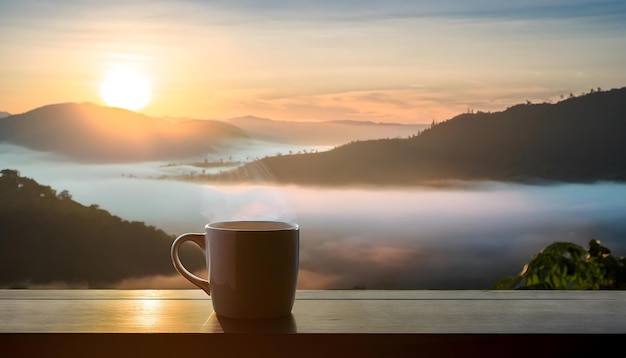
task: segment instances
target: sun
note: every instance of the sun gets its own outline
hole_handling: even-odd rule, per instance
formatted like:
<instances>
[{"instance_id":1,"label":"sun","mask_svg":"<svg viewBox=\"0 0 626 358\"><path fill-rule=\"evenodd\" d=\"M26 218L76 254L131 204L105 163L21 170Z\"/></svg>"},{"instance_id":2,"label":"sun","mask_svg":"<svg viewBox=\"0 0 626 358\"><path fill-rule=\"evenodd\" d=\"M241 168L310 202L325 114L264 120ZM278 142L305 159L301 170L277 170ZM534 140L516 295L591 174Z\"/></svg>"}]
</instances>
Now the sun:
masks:
<instances>
[{"instance_id":1,"label":"sun","mask_svg":"<svg viewBox=\"0 0 626 358\"><path fill-rule=\"evenodd\" d=\"M99 88L101 97L106 104L112 107L119 107L135 111L145 107L150 101L151 97L149 81L143 76L138 73L131 70L124 70L118 69L108 73L105 79L101 83Z\"/></svg>"}]
</instances>

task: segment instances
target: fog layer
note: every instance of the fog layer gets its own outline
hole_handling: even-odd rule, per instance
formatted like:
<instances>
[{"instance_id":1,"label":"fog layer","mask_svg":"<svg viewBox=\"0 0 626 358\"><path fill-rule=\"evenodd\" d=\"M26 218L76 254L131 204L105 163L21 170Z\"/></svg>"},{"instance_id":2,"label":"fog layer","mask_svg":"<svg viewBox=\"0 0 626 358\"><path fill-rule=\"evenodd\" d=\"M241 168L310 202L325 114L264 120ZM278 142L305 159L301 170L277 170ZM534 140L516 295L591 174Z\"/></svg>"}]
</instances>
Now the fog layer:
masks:
<instances>
[{"instance_id":1,"label":"fog layer","mask_svg":"<svg viewBox=\"0 0 626 358\"><path fill-rule=\"evenodd\" d=\"M165 180L144 179L163 172L158 163L139 163L120 165L80 165L66 162L48 155L2 145L0 149L0 167L18 169L22 174L57 190L69 190L74 200L86 205L95 204L124 219L142 221L175 235L191 231L202 231L205 223L222 220L263 219L294 221L301 226L300 288L398 288L431 289L488 288L496 279L518 273L533 254L554 241L571 241L585 246L592 237L598 239L617 256L626 255L626 185L609 183L538 186L481 182L454 188L429 189L425 188L326 188L256 185L211 185ZM181 282L171 278L151 278L141 282L125 282L123 287L179 287Z\"/></svg>"}]
</instances>

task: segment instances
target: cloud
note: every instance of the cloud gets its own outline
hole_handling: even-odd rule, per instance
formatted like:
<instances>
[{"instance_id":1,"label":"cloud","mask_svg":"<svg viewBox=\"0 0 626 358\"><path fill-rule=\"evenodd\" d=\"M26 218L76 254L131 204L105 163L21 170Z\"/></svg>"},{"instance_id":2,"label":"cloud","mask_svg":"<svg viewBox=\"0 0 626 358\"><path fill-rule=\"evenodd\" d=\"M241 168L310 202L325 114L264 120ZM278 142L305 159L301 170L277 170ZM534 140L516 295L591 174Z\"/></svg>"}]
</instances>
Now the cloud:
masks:
<instances>
[{"instance_id":1,"label":"cloud","mask_svg":"<svg viewBox=\"0 0 626 358\"><path fill-rule=\"evenodd\" d=\"M298 276L298 289L327 289L330 287L336 287L341 278L341 274L326 274L318 272L313 271L305 268L300 268Z\"/></svg>"},{"instance_id":2,"label":"cloud","mask_svg":"<svg viewBox=\"0 0 626 358\"><path fill-rule=\"evenodd\" d=\"M590 17L623 15L626 10L626 6L620 1L576 1L554 0L547 1L537 0L521 2L505 2L494 0L484 0L469 2L461 0L452 0L432 2L419 2L408 0L393 0L383 1L375 0L353 1L347 0L339 1L325 0L312 2L308 1L275 0L258 3L243 0L221 3L212 3L206 8L217 9L222 11L249 14L254 14L258 18L268 18L285 21L375 21L392 18L448 17L499 18L511 18L520 19ZM199 1L193 0L186 3L207 4Z\"/></svg>"},{"instance_id":3,"label":"cloud","mask_svg":"<svg viewBox=\"0 0 626 358\"><path fill-rule=\"evenodd\" d=\"M345 246L337 249L333 252L336 258L350 264L359 266L370 265L382 269L397 269L406 267L410 261L418 256L419 251L405 247L395 247L383 245L373 246L358 246Z\"/></svg>"},{"instance_id":4,"label":"cloud","mask_svg":"<svg viewBox=\"0 0 626 358\"><path fill-rule=\"evenodd\" d=\"M485 77L481 81L469 79L455 82L450 79L450 74L442 74L438 84L433 79L425 78L425 82L418 86L408 84L403 87L380 88L385 86L371 84L370 88L352 89L336 91L331 90L315 92L271 93L271 91L248 92L245 101L241 97L223 98L231 115L241 114L245 111L266 117L281 120L367 120L377 122L421 123L429 123L434 119L442 121L471 110L489 112L502 111L514 103L522 103L528 100L535 103L548 101L557 103L562 95L566 95L570 92L565 88L557 85L545 85L505 82L495 77Z\"/></svg>"}]
</instances>

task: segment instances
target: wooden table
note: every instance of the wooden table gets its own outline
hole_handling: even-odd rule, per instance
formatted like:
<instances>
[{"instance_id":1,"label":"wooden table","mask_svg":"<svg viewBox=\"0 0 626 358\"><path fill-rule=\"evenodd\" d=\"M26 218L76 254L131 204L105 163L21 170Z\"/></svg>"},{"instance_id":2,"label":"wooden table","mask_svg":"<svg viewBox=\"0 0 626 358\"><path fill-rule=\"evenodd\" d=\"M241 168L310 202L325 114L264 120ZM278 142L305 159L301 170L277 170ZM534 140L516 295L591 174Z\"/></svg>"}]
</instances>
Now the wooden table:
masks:
<instances>
[{"instance_id":1,"label":"wooden table","mask_svg":"<svg viewBox=\"0 0 626 358\"><path fill-rule=\"evenodd\" d=\"M47 352L81 356L182 356L187 353L199 352L211 356L222 354L229 356L251 353L255 356L353 356L415 356L421 354L436 356L467 356L471 351L483 356L570 356L580 354L615 353L617 357L626 357L626 291L358 291L298 291L292 315L283 319L267 321L240 321L221 318L213 313L210 298L199 290L0 290L0 357L25 356Z\"/></svg>"}]
</instances>

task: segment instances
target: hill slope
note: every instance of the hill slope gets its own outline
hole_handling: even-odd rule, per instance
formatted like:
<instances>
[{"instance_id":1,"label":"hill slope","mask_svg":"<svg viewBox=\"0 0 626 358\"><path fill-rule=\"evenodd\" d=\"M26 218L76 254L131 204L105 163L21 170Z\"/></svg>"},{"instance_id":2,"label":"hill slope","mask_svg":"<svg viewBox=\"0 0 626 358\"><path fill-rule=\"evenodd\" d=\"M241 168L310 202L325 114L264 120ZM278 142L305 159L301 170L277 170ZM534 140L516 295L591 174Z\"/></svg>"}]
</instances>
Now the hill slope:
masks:
<instances>
[{"instance_id":1,"label":"hill slope","mask_svg":"<svg viewBox=\"0 0 626 358\"><path fill-rule=\"evenodd\" d=\"M253 171L259 168L272 173L274 180L285 183L335 185L340 184L382 184L409 185L432 180L488 180L515 181L536 180L573 181L626 180L626 88L602 92L598 92L552 104L527 104L514 106L502 112L492 113L464 114L439 124L412 138L363 141L342 146L327 152L271 157L249 164L246 169Z\"/></svg>"},{"instance_id":2,"label":"hill slope","mask_svg":"<svg viewBox=\"0 0 626 358\"><path fill-rule=\"evenodd\" d=\"M118 108L104 107L89 103L78 104L72 103L65 103L46 106L21 114L0 118L0 142L5 141L32 149L59 153L76 160L95 162L165 160L206 154L212 150L214 146L230 139L248 138L246 134L237 127L216 121L192 120L176 123L163 119L150 117L134 112Z\"/></svg>"},{"instance_id":3,"label":"hill slope","mask_svg":"<svg viewBox=\"0 0 626 358\"><path fill-rule=\"evenodd\" d=\"M57 193L49 187L40 185L31 179L20 177L17 171L4 169L0 177L0 212L0 287L22 286L63 282L73 285L87 285L91 287L106 287L125 278L176 274L168 255L173 238L162 231L139 222L129 222L112 215L94 205L86 207L72 200L68 192ZM204 268L204 255L192 246L185 248L185 265L191 269Z\"/></svg>"}]
</instances>

